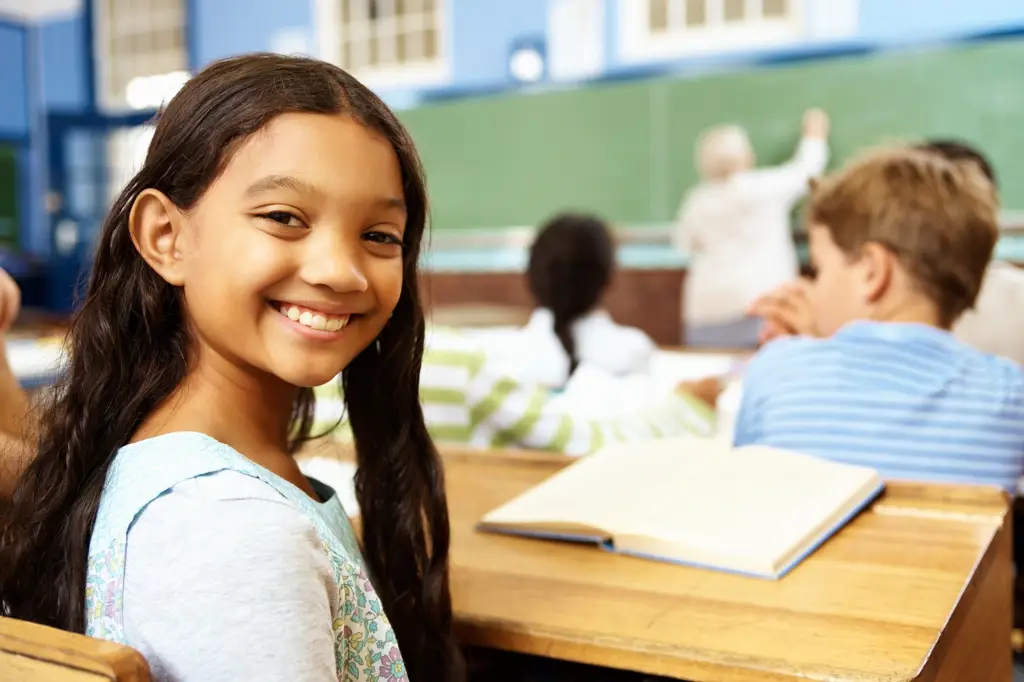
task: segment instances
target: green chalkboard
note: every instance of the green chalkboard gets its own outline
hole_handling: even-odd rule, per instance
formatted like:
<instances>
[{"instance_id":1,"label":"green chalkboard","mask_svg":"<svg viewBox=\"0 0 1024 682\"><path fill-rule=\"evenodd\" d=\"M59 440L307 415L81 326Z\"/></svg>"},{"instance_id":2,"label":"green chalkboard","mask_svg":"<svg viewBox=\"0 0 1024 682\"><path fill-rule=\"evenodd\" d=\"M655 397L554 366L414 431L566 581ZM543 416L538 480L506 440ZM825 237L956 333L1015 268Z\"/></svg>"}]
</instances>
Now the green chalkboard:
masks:
<instances>
[{"instance_id":1,"label":"green chalkboard","mask_svg":"<svg viewBox=\"0 0 1024 682\"><path fill-rule=\"evenodd\" d=\"M18 197L17 156L16 151L13 147L0 144L0 247L16 250L19 242Z\"/></svg>"},{"instance_id":2,"label":"green chalkboard","mask_svg":"<svg viewBox=\"0 0 1024 682\"><path fill-rule=\"evenodd\" d=\"M1024 40L1008 40L927 51L906 51L826 60L694 78L667 78L533 94L515 94L428 105L401 113L417 143L426 167L436 229L454 229L531 225L563 207L595 210L615 220L632 224L671 220L683 191L696 180L692 162L694 140L708 125L736 121L749 129L761 162L782 162L793 150L803 109L821 105L833 114L835 163L866 146L925 136L956 136L978 143L994 159L1007 208L1024 207Z\"/></svg>"}]
</instances>

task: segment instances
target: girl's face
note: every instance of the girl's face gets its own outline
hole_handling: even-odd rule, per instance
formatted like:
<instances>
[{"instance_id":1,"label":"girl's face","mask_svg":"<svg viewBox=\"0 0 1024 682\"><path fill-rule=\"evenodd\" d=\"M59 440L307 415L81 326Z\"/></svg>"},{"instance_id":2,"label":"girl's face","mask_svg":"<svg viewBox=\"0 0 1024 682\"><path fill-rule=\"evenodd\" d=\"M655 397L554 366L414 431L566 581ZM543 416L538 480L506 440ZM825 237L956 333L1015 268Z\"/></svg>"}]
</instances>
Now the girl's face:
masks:
<instances>
[{"instance_id":1,"label":"girl's face","mask_svg":"<svg viewBox=\"0 0 1024 682\"><path fill-rule=\"evenodd\" d=\"M270 374L294 386L316 386L330 381L379 335L400 298L403 280L403 242L407 219L399 160L387 139L345 115L284 114L242 144L223 171L190 212L181 215L174 246L189 317L203 350L238 366Z\"/></svg>"}]
</instances>

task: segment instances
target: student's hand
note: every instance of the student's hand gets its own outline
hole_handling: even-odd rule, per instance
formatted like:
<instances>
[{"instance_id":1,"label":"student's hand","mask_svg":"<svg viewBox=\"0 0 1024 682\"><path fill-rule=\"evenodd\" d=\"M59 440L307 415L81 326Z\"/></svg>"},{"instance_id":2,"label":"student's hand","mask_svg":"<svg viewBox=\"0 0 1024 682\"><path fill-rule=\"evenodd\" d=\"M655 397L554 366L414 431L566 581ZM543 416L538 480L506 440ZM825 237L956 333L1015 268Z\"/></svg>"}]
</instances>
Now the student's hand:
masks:
<instances>
[{"instance_id":1,"label":"student's hand","mask_svg":"<svg viewBox=\"0 0 1024 682\"><path fill-rule=\"evenodd\" d=\"M818 336L818 334L808 293L809 281L804 278L781 287L757 300L749 310L749 314L763 319L764 323L759 333L759 342L763 344L775 338L795 335Z\"/></svg>"},{"instance_id":2,"label":"student's hand","mask_svg":"<svg viewBox=\"0 0 1024 682\"><path fill-rule=\"evenodd\" d=\"M676 392L692 395L711 407L715 408L719 396L724 390L724 382L718 377L711 377L695 381L684 381L678 384L676 388Z\"/></svg>"},{"instance_id":3,"label":"student's hand","mask_svg":"<svg viewBox=\"0 0 1024 682\"><path fill-rule=\"evenodd\" d=\"M805 112L803 118L803 133L804 137L819 139L825 139L829 136L830 128L830 119L827 113L823 110L819 108L812 108Z\"/></svg>"},{"instance_id":4,"label":"student's hand","mask_svg":"<svg viewBox=\"0 0 1024 682\"><path fill-rule=\"evenodd\" d=\"M6 333L12 327L20 312L21 302L21 292L13 278L4 270L0 268L0 334Z\"/></svg>"}]
</instances>

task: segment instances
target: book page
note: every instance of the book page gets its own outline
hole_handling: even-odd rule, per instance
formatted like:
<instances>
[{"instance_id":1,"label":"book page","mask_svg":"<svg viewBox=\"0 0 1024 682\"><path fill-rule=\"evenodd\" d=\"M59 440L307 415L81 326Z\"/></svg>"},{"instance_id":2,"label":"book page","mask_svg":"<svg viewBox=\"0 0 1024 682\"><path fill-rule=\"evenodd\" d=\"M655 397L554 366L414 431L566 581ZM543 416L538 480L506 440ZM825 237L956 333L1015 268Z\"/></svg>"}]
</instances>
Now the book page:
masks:
<instances>
[{"instance_id":1,"label":"book page","mask_svg":"<svg viewBox=\"0 0 1024 682\"><path fill-rule=\"evenodd\" d=\"M675 460L663 451L638 456L650 470L661 471L661 476L643 475L646 505L638 502L615 522L615 537L635 535L675 548L677 556L721 563L752 563L773 567L834 523L854 498L861 499L879 479L872 469L840 464L796 453L753 445L714 458L707 453L679 453Z\"/></svg>"},{"instance_id":2,"label":"book page","mask_svg":"<svg viewBox=\"0 0 1024 682\"><path fill-rule=\"evenodd\" d=\"M628 518L646 518L642 506L648 489L664 476L664 472L651 465L649 458L661 452L673 461L684 448L694 448L694 444L723 453L722 447L710 440L697 440L687 437L679 439L667 439L626 446L614 446L587 457L561 471L484 517L483 523L508 526L522 526L559 524L597 529L608 535L629 526ZM642 448L642 466L632 466L633 449Z\"/></svg>"},{"instance_id":3,"label":"book page","mask_svg":"<svg viewBox=\"0 0 1024 682\"><path fill-rule=\"evenodd\" d=\"M755 445L734 451L720 441L687 439L613 446L564 471L512 503L495 518L507 522L569 521L606 528L624 550L632 538L648 552L656 545L666 557L730 567L773 566L805 544L855 498L862 498L878 480L874 470L829 462L808 456Z\"/></svg>"}]
</instances>

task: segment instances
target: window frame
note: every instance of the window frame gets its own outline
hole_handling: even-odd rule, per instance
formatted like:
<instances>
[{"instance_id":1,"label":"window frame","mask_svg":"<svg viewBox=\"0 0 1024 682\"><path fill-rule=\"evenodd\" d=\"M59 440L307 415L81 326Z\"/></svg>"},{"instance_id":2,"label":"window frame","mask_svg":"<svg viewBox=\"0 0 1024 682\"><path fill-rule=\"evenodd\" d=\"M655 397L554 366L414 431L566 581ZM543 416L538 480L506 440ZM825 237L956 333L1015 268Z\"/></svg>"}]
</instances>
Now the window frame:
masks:
<instances>
[{"instance_id":1,"label":"window frame","mask_svg":"<svg viewBox=\"0 0 1024 682\"><path fill-rule=\"evenodd\" d=\"M92 50L94 57L93 64L96 88L95 95L97 109L107 113L123 113L140 110L129 103L127 82L123 93L114 93L112 89L114 56L111 50L112 38L109 21L109 3L115 0L97 0L92 3L92 16L87 19L92 22ZM139 74L139 77L152 76L159 76L179 71L190 72L190 58L188 21L189 15L188 0L175 0L179 3L182 20L181 31L181 68L162 73L152 74Z\"/></svg>"},{"instance_id":2,"label":"window frame","mask_svg":"<svg viewBox=\"0 0 1024 682\"><path fill-rule=\"evenodd\" d=\"M715 54L791 44L806 36L807 18L807 0L788 0L790 7L789 16L783 19L747 19L731 24L718 22L699 28L676 28L661 32L652 32L649 20L652 0L618 0L618 51L620 59L625 62L645 62ZM720 17L724 11L725 0L705 0L705 16ZM763 7L763 0L745 0L746 13L750 14L752 8ZM685 4L685 0L669 0L674 7Z\"/></svg>"},{"instance_id":3,"label":"window frame","mask_svg":"<svg viewBox=\"0 0 1024 682\"><path fill-rule=\"evenodd\" d=\"M450 0L434 0L436 17L435 29L437 36L437 53L433 60L404 65L393 65L349 72L370 89L408 88L425 87L449 84L451 79L450 14L452 6ZM317 52L319 58L348 70L347 66L341 63L346 32L341 17L341 0L313 0L313 14L316 25Z\"/></svg>"}]
</instances>

